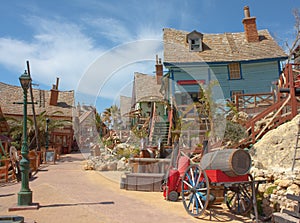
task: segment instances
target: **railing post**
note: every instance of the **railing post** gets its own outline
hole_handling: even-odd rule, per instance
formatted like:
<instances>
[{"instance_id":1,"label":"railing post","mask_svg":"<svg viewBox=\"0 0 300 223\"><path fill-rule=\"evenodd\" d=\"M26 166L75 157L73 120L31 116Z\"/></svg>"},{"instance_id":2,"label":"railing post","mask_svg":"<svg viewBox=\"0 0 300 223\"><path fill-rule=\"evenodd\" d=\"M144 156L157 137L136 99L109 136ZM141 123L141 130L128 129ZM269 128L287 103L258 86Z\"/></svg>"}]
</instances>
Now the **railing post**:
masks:
<instances>
[{"instance_id":1,"label":"railing post","mask_svg":"<svg viewBox=\"0 0 300 223\"><path fill-rule=\"evenodd\" d=\"M291 101L291 109L292 117L295 117L297 114L297 103L295 89L294 84L293 73L292 64L288 64L287 66L288 70L289 82L290 89Z\"/></svg>"},{"instance_id":2,"label":"railing post","mask_svg":"<svg viewBox=\"0 0 300 223\"><path fill-rule=\"evenodd\" d=\"M240 111L239 106L239 96L240 95L236 94L234 96L235 98L235 102L238 113Z\"/></svg>"},{"instance_id":3,"label":"railing post","mask_svg":"<svg viewBox=\"0 0 300 223\"><path fill-rule=\"evenodd\" d=\"M251 134L252 142L254 145L255 141L255 122L252 122L251 125Z\"/></svg>"}]
</instances>

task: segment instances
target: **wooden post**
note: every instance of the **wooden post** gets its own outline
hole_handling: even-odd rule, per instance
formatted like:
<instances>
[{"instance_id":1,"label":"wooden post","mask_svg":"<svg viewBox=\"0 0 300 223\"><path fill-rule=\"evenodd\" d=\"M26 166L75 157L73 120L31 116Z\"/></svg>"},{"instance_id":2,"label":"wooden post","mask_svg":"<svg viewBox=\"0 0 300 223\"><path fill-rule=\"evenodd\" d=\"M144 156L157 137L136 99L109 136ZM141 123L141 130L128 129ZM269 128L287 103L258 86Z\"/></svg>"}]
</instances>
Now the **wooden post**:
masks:
<instances>
[{"instance_id":1,"label":"wooden post","mask_svg":"<svg viewBox=\"0 0 300 223\"><path fill-rule=\"evenodd\" d=\"M34 123L35 132L36 148L37 151L40 151L40 147L38 133L38 129L36 117L35 111L34 100L33 94L32 83L30 83L30 95L31 99L32 111ZM27 65L27 71L29 76L31 76L30 69L29 61L26 61Z\"/></svg>"},{"instance_id":2,"label":"wooden post","mask_svg":"<svg viewBox=\"0 0 300 223\"><path fill-rule=\"evenodd\" d=\"M254 145L255 141L255 122L252 122L251 125L251 134L252 142Z\"/></svg>"},{"instance_id":3,"label":"wooden post","mask_svg":"<svg viewBox=\"0 0 300 223\"><path fill-rule=\"evenodd\" d=\"M287 64L287 67L289 79L290 92L291 98L291 109L292 117L295 117L297 114L297 102L295 90L293 75L292 64Z\"/></svg>"},{"instance_id":4,"label":"wooden post","mask_svg":"<svg viewBox=\"0 0 300 223\"><path fill-rule=\"evenodd\" d=\"M9 173L8 175L9 171L8 168L9 170L9 159L5 159L5 170L6 168L5 177L5 181L8 182L9 177Z\"/></svg>"},{"instance_id":5,"label":"wooden post","mask_svg":"<svg viewBox=\"0 0 300 223\"><path fill-rule=\"evenodd\" d=\"M238 112L240 111L239 106L239 98L237 94L234 95L235 98L235 102L236 108Z\"/></svg>"}]
</instances>

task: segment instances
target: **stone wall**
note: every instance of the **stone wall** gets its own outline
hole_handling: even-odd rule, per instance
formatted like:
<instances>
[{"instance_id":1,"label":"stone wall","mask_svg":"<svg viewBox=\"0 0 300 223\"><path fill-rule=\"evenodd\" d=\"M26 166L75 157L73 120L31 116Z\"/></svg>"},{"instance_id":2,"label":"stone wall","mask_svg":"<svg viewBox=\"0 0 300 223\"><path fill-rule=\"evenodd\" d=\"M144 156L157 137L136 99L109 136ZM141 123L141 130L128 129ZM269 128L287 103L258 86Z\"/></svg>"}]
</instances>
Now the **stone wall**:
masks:
<instances>
[{"instance_id":1,"label":"stone wall","mask_svg":"<svg viewBox=\"0 0 300 223\"><path fill-rule=\"evenodd\" d=\"M258 197L259 203L262 209L263 215L268 216L272 215L273 212L279 212L283 209L293 210L295 205L298 203L292 202L286 198L286 194L300 195L300 171L298 170L293 171L282 168L275 168L272 170L264 170L253 167L251 170L251 174L253 175L255 180L266 180L267 183L259 185L258 191L259 195Z\"/></svg>"},{"instance_id":2,"label":"stone wall","mask_svg":"<svg viewBox=\"0 0 300 223\"><path fill-rule=\"evenodd\" d=\"M298 130L298 126L300 115L297 115L293 120L282 125L273 130L269 131L260 141L253 145L253 147L249 150L253 160L253 166L251 170L251 173L256 180L265 180L268 182L260 185L258 189L259 193L259 205L262 209L263 215L270 216L274 212L282 211L282 209L287 209L292 210L296 203L286 199L286 194L300 195L300 161L296 161L296 163L294 171L291 170L296 143L296 141ZM300 148L297 156L300 157Z\"/></svg>"}]
</instances>

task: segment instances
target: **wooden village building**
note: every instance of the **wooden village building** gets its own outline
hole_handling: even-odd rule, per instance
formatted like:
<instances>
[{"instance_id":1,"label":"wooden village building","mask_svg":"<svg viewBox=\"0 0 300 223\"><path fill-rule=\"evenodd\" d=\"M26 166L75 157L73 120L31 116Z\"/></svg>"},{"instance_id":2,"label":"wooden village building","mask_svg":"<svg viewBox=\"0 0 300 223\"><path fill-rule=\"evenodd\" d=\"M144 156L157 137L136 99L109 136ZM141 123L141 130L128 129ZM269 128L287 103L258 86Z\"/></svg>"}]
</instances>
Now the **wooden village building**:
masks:
<instances>
[{"instance_id":1,"label":"wooden village building","mask_svg":"<svg viewBox=\"0 0 300 223\"><path fill-rule=\"evenodd\" d=\"M38 116L46 111L46 115L50 120L62 120L67 121L63 128L57 128L52 130L49 134L49 148L56 148L59 153L70 153L72 148L73 136L73 124L74 92L73 90L69 91L58 91L58 83L59 79L57 79L56 85L53 85L53 88L49 91L47 90L33 89L33 100L36 104L35 105L35 112L36 116ZM19 86L15 86L7 84L0 82L0 93L1 91L0 104L4 117L8 118L9 117L22 120L23 114L23 104L14 104L14 102L19 102L22 100L23 92L22 88ZM30 104L28 104L28 108L27 110L29 119L33 117L33 111ZM30 94L28 90L28 101L32 101L31 100Z\"/></svg>"},{"instance_id":2,"label":"wooden village building","mask_svg":"<svg viewBox=\"0 0 300 223\"><path fill-rule=\"evenodd\" d=\"M169 114L170 108L168 104L164 99L164 97L161 91L161 82L163 67L161 60L157 58L156 61L156 74L155 76L134 72L134 78L132 96L132 114L136 114L132 120L132 126L135 126L140 129L145 128L146 132L144 137L148 139L147 145L157 145L159 141L167 146L169 143Z\"/></svg>"},{"instance_id":3,"label":"wooden village building","mask_svg":"<svg viewBox=\"0 0 300 223\"><path fill-rule=\"evenodd\" d=\"M127 96L121 95L120 98L120 108L121 122L121 129L124 130L130 130L131 126L130 117L129 118L129 113L131 110L131 108L132 98Z\"/></svg>"},{"instance_id":4,"label":"wooden village building","mask_svg":"<svg viewBox=\"0 0 300 223\"><path fill-rule=\"evenodd\" d=\"M215 34L203 34L197 31L188 32L167 28L163 29L164 51L164 66L169 70L168 77L172 80L174 97L177 103L182 104L185 100L181 94L183 90L189 93L192 99L196 99L198 90L198 82L207 85L215 76L223 92L224 98L229 99L234 99L234 94L243 94L263 92L270 92L272 88L272 82L277 80L282 71L281 62L287 59L287 55L279 46L267 30L257 30L256 25L256 17L250 17L249 7L244 8L245 17L242 21L244 28L244 32Z\"/></svg>"},{"instance_id":5,"label":"wooden village building","mask_svg":"<svg viewBox=\"0 0 300 223\"><path fill-rule=\"evenodd\" d=\"M0 141L2 148L1 146L0 154L5 155L8 151L9 142L12 140L8 137L9 130L9 126L6 119L5 118L1 108L1 105L0 108ZM1 151L3 149L5 151Z\"/></svg>"},{"instance_id":6,"label":"wooden village building","mask_svg":"<svg viewBox=\"0 0 300 223\"><path fill-rule=\"evenodd\" d=\"M90 144L96 144L99 140L99 135L96 125L95 117L96 113L96 109L94 106L82 105L78 104L76 107L74 125L74 134L78 144L80 148L89 148ZM106 133L106 128L102 127L101 131L98 131L100 132L104 132L105 135Z\"/></svg>"}]
</instances>

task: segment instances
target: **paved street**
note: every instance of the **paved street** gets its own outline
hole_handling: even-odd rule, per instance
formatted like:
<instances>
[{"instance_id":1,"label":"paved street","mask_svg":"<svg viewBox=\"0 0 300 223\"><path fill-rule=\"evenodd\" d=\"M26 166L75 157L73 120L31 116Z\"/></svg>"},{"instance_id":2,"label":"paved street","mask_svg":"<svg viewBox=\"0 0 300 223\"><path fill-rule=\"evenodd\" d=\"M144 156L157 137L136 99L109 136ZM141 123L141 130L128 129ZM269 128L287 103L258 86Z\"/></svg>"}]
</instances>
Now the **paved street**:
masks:
<instances>
[{"instance_id":1,"label":"paved street","mask_svg":"<svg viewBox=\"0 0 300 223\"><path fill-rule=\"evenodd\" d=\"M30 182L30 187L33 192L33 202L38 202L40 206L39 210L33 210L8 212L8 208L14 206L17 201L17 194L20 189L20 183L14 183L0 187L0 215L17 215L24 216L27 222L50 223L70 222L75 223L102 223L100 222L108 223L127 222L131 223L168 222L176 223L189 222L209 222L209 216L207 216L197 219L190 216L186 213L181 202L168 202L163 199L162 193L156 192L150 192L128 191L119 189L119 175L114 172L110 174L83 170L83 157L80 153L64 155L55 165L42 165L40 171L35 175L35 179ZM248 218L235 217L220 207L213 210L212 222L250 222Z\"/></svg>"}]
</instances>

